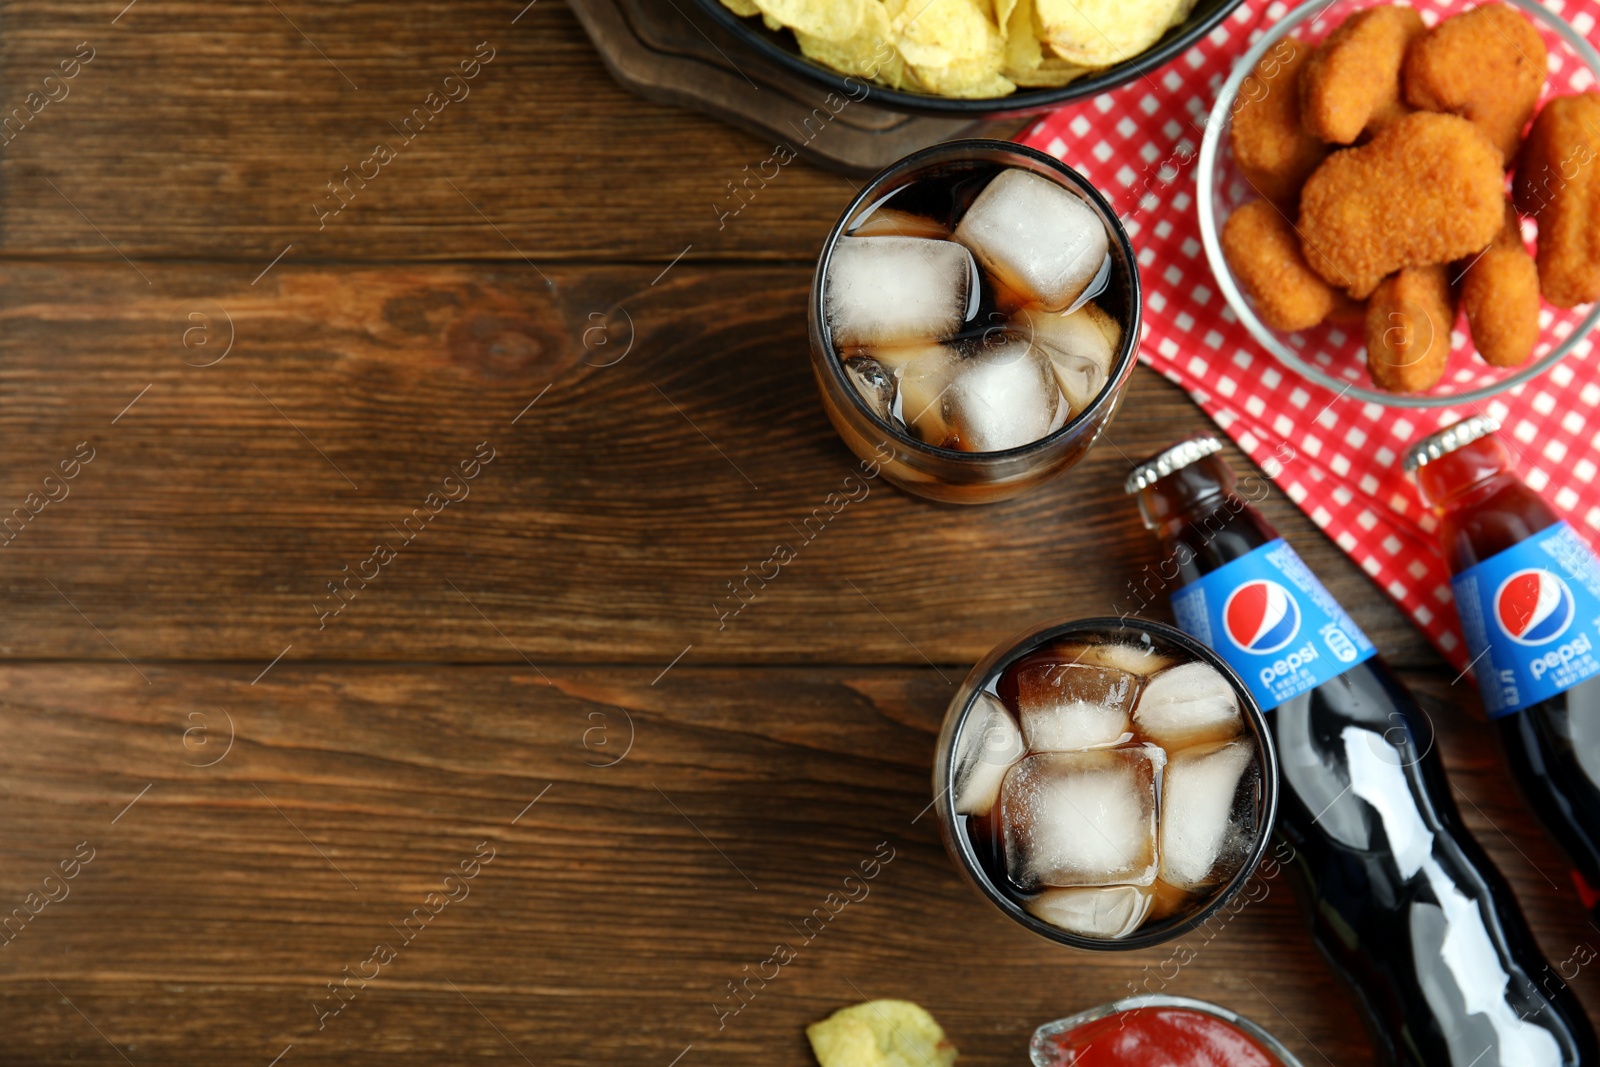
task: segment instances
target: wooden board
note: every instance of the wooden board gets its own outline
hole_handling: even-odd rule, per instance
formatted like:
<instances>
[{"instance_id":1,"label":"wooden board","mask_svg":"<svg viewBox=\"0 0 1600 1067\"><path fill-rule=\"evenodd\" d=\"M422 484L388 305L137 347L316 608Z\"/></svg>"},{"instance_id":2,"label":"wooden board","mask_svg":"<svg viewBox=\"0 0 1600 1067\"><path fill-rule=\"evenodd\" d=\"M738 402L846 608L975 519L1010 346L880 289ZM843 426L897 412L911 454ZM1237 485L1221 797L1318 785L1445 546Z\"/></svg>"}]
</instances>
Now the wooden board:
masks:
<instances>
[{"instance_id":1,"label":"wooden board","mask_svg":"<svg viewBox=\"0 0 1600 1067\"><path fill-rule=\"evenodd\" d=\"M989 122L899 114L835 92L774 65L759 63L746 42L705 16L691 0L681 5L674 0L567 0L616 80L645 98L689 107L728 122L820 166L867 178L908 154L942 141L964 137L1010 137L1023 127L1024 118ZM770 167L756 169L757 176L772 173Z\"/></svg>"}]
</instances>

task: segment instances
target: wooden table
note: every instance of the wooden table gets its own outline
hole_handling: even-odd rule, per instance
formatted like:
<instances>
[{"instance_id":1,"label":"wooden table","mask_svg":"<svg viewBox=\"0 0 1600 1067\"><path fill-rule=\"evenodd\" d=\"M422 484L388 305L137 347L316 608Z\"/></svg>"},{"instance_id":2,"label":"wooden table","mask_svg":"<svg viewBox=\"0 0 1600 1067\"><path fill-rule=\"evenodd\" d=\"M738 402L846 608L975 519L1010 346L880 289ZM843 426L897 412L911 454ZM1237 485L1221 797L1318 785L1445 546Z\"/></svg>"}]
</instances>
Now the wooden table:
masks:
<instances>
[{"instance_id":1,"label":"wooden table","mask_svg":"<svg viewBox=\"0 0 1600 1067\"><path fill-rule=\"evenodd\" d=\"M805 353L803 303L819 238L853 190L845 179L794 163L720 227L727 184L772 147L708 120L634 99L612 84L568 11L553 0L378 3L9 0L0 10L4 106L55 93L0 152L0 515L22 506L0 558L7 605L0 631L0 910L39 905L0 950L0 1062L22 1064L635 1064L808 1064L805 1024L867 997L908 997L932 1009L972 1064L1019 1064L1034 1025L1144 986L1213 999L1260 1020L1314 1065L1367 1059L1356 1011L1316 957L1284 886L1248 909L1173 976L1164 950L1088 957L1032 939L960 883L926 814L934 737L954 681L996 641L1047 616L1111 611L1153 547L1119 488L1130 462L1207 423L1181 393L1142 369L1109 439L1072 475L1023 500L975 511L933 507L880 485L839 515L738 616L718 622L728 595L853 469L817 402ZM1470 824L1516 887L1552 961L1600 940L1573 902L1558 854L1512 790L1472 697L1369 582L1280 494L1265 509L1372 637L1422 688ZM806 943L796 930L858 863L892 850L871 891ZM786 941L799 956L735 1015L730 990ZM471 93L405 129L430 92ZM1592 1010L1600 984L1590 968L1575 983ZM474 78L443 82L477 54Z\"/></svg>"}]
</instances>

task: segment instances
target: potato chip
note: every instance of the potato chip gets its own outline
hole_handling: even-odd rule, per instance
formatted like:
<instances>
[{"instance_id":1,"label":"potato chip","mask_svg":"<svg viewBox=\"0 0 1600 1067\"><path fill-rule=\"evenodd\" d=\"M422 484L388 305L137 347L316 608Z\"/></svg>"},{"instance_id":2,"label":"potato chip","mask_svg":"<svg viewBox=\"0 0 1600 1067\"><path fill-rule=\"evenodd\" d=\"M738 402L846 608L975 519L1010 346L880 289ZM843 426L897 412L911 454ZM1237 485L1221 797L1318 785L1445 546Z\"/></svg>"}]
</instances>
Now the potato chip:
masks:
<instances>
[{"instance_id":1,"label":"potato chip","mask_svg":"<svg viewBox=\"0 0 1600 1067\"><path fill-rule=\"evenodd\" d=\"M1140 53L1186 15L1195 0L951 0L720 0L740 16L760 14L769 30L792 29L803 55L842 74L866 79L893 88L968 99L1004 97L1023 85L1034 88L1060 87L1091 71Z\"/></svg>"},{"instance_id":2,"label":"potato chip","mask_svg":"<svg viewBox=\"0 0 1600 1067\"><path fill-rule=\"evenodd\" d=\"M1015 85L999 74L1004 61L1004 45L987 6L971 0L888 0L887 6L898 49L916 79L927 92L959 98L985 98L1013 93Z\"/></svg>"},{"instance_id":3,"label":"potato chip","mask_svg":"<svg viewBox=\"0 0 1600 1067\"><path fill-rule=\"evenodd\" d=\"M932 1016L916 1003L900 1000L874 1000L841 1009L822 1021L807 1027L806 1033L820 1067L953 1067L958 1052Z\"/></svg>"},{"instance_id":4,"label":"potato chip","mask_svg":"<svg viewBox=\"0 0 1600 1067\"><path fill-rule=\"evenodd\" d=\"M998 31L984 10L971 0L888 0L887 7L897 48L908 64L918 68L938 69L948 67L960 61L994 56L994 71L998 71L1002 45Z\"/></svg>"},{"instance_id":5,"label":"potato chip","mask_svg":"<svg viewBox=\"0 0 1600 1067\"><path fill-rule=\"evenodd\" d=\"M905 62L895 49L888 14L881 0L867 0L861 29L854 36L842 41L828 41L797 30L795 35L803 54L843 74L877 81L896 89L906 83Z\"/></svg>"},{"instance_id":6,"label":"potato chip","mask_svg":"<svg viewBox=\"0 0 1600 1067\"><path fill-rule=\"evenodd\" d=\"M953 98L974 99L987 99L1009 95L1015 91L1016 85L998 72L998 61L974 60L962 60L944 68L913 68L916 75L929 92Z\"/></svg>"},{"instance_id":7,"label":"potato chip","mask_svg":"<svg viewBox=\"0 0 1600 1067\"><path fill-rule=\"evenodd\" d=\"M997 0L997 13L1001 5L1007 6L1006 19L1001 25L1001 31L1005 41L1005 53L1002 73L1013 81L1030 73L1040 66L1044 58L1041 46L1034 25L1034 0Z\"/></svg>"},{"instance_id":8,"label":"potato chip","mask_svg":"<svg viewBox=\"0 0 1600 1067\"><path fill-rule=\"evenodd\" d=\"M1019 86L1031 88L1052 88L1064 86L1090 73L1094 69L1070 62L1054 56L1046 56L1039 66L1025 73L1013 74L1007 71L1007 76Z\"/></svg>"},{"instance_id":9,"label":"potato chip","mask_svg":"<svg viewBox=\"0 0 1600 1067\"><path fill-rule=\"evenodd\" d=\"M1184 0L1036 0L1041 35L1061 58L1087 66L1103 67L1124 61L1148 49L1178 20L1186 9Z\"/></svg>"},{"instance_id":10,"label":"potato chip","mask_svg":"<svg viewBox=\"0 0 1600 1067\"><path fill-rule=\"evenodd\" d=\"M997 27L1003 39L1009 40L1010 31L1009 26L1013 13L1019 6L1023 6L1020 0L994 0L992 16L992 21ZM1026 5L1031 10L1031 3Z\"/></svg>"},{"instance_id":11,"label":"potato chip","mask_svg":"<svg viewBox=\"0 0 1600 1067\"><path fill-rule=\"evenodd\" d=\"M871 0L753 0L756 6L768 17L798 32L802 32L820 40L836 42L849 40L859 33L867 16L867 5Z\"/></svg>"}]
</instances>

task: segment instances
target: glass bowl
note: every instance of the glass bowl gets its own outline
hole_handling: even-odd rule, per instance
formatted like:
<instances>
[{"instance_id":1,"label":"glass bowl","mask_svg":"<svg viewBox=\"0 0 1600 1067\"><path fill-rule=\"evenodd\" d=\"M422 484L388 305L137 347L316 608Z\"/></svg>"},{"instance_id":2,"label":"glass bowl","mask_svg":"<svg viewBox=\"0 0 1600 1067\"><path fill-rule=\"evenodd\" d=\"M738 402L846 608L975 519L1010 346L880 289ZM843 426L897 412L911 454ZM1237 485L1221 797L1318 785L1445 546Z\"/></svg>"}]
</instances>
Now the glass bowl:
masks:
<instances>
[{"instance_id":1,"label":"glass bowl","mask_svg":"<svg viewBox=\"0 0 1600 1067\"><path fill-rule=\"evenodd\" d=\"M1254 43L1225 81L1203 135L1198 164L1199 227L1206 254L1227 303L1256 340L1285 365L1314 382L1338 393L1393 407L1440 407L1489 398L1546 372L1574 349L1600 320L1600 304L1568 310L1542 304L1540 315L1541 335L1529 360L1517 368L1494 368L1480 359L1460 317L1451 335L1451 354L1442 380L1425 394L1396 394L1377 389L1367 373L1360 324L1325 324L1300 332L1277 331L1262 322L1238 286L1222 254L1219 235L1222 224L1233 210L1257 196L1233 162L1229 132L1243 82L1263 56L1286 36L1311 45L1323 39L1348 16L1383 0L1310 0L1290 12ZM1600 56L1576 29L1535 0L1505 0L1526 15L1543 38L1549 53L1549 71L1541 104L1551 96L1592 89L1600 82ZM1412 0L1428 24L1479 5L1469 0ZM1525 233L1531 232L1532 219L1524 220Z\"/></svg>"},{"instance_id":2,"label":"glass bowl","mask_svg":"<svg viewBox=\"0 0 1600 1067\"><path fill-rule=\"evenodd\" d=\"M1010 96L980 99L962 99L883 87L854 76L844 75L803 55L789 30L770 31L758 16L741 17L717 0L696 0L701 11L738 38L765 61L824 89L856 101L870 101L875 105L895 112L977 120L1027 115L1051 109L1106 92L1146 76L1182 54L1239 6L1242 0L1198 0L1185 19L1144 52L1060 87L1031 89L1021 88Z\"/></svg>"},{"instance_id":3,"label":"glass bowl","mask_svg":"<svg viewBox=\"0 0 1600 1067\"><path fill-rule=\"evenodd\" d=\"M1303 1067L1302 1062L1272 1035L1247 1018L1221 1006L1190 998L1157 994L1145 994L1125 998L1080 1012L1072 1016L1044 1024L1037 1028L1030 1042L1029 1050L1030 1060L1034 1067L1058 1067L1060 1060L1051 1054L1051 1042L1056 1035L1069 1032L1084 1025L1123 1011L1156 1007L1182 1008L1216 1017L1238 1028L1280 1061L1283 1067Z\"/></svg>"},{"instance_id":4,"label":"glass bowl","mask_svg":"<svg viewBox=\"0 0 1600 1067\"><path fill-rule=\"evenodd\" d=\"M1243 891L1260 866L1275 829L1280 783L1276 743L1262 711L1239 676L1210 648L1174 627L1135 616L1058 620L1031 628L1000 644L971 669L949 704L936 749L932 784L942 841L964 879L979 894L1020 925L1043 938L1076 949L1098 952L1138 950L1169 942L1201 927ZM1184 661L1202 662L1220 673L1234 687L1245 724L1244 735L1254 744L1261 777L1253 813L1254 836L1245 859L1233 876L1190 910L1146 923L1124 938L1108 939L1084 936L1050 924L1028 912L988 874L965 822L969 817L956 812L955 780L957 744L981 692L995 693L995 683L1017 660L1054 644L1101 641L1131 645Z\"/></svg>"}]
</instances>

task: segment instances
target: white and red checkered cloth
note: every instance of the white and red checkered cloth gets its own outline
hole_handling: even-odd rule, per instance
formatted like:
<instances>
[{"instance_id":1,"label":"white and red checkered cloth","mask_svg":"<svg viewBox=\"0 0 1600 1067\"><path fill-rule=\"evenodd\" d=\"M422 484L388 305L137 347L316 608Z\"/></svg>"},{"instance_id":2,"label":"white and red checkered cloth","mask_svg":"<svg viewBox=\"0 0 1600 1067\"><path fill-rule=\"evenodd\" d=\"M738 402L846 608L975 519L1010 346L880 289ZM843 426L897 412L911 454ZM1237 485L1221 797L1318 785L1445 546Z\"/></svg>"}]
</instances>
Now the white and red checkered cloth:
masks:
<instances>
[{"instance_id":1,"label":"white and red checkered cloth","mask_svg":"<svg viewBox=\"0 0 1600 1067\"><path fill-rule=\"evenodd\" d=\"M1202 249L1194 200L1198 150L1205 120L1227 75L1251 44L1289 10L1278 1L1247 0L1208 36L1169 65L1120 89L1055 112L1028 127L1018 139L1066 161L1102 190L1123 219L1138 254L1145 294L1141 359L1181 386L1408 615L1452 664L1464 670L1467 659L1431 514L1420 503L1399 458L1412 441L1469 414L1488 413L1500 420L1508 445L1520 453L1519 474L1592 542L1600 543L1600 375L1589 337L1552 370L1487 402L1442 408L1402 409L1363 402L1312 383L1280 363L1253 339L1227 306ZM1593 41L1600 0L1545 0L1547 5ZM1588 71L1569 61L1565 70L1552 49L1551 90L1579 92L1595 86ZM1470 5L1462 0L1414 0L1427 21ZM1546 309L1545 322L1559 332L1573 317Z\"/></svg>"}]
</instances>

